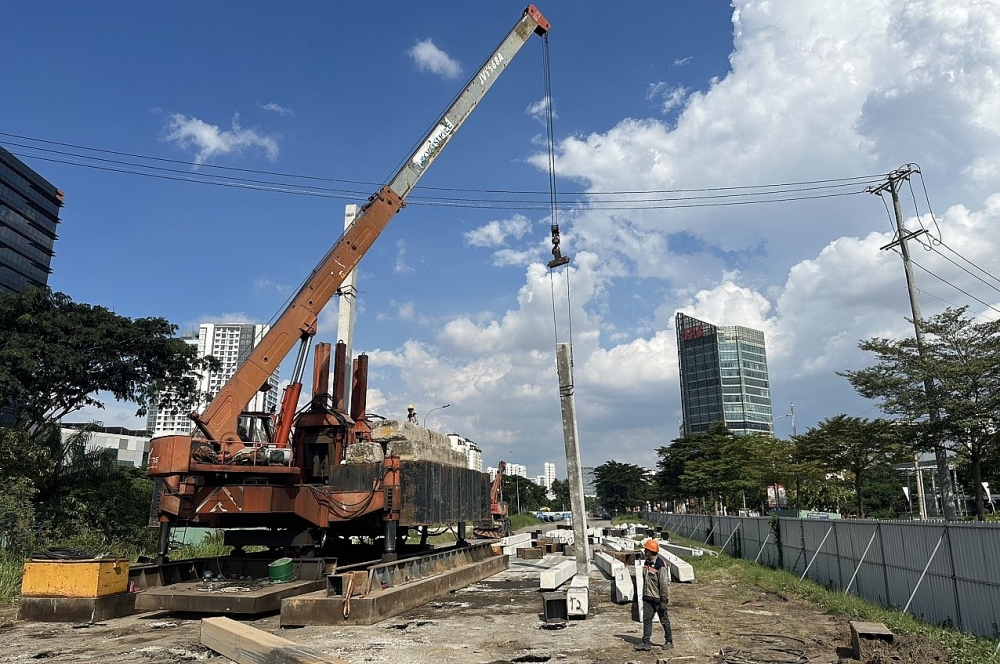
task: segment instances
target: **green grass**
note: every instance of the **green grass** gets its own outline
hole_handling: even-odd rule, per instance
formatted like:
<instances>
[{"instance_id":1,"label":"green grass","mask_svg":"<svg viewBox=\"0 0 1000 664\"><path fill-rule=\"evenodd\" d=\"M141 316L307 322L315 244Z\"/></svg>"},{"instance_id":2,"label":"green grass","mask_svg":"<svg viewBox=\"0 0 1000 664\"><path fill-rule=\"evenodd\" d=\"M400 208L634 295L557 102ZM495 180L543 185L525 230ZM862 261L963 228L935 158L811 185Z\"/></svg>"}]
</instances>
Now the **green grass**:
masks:
<instances>
[{"instance_id":1,"label":"green grass","mask_svg":"<svg viewBox=\"0 0 1000 664\"><path fill-rule=\"evenodd\" d=\"M737 586L753 586L801 598L813 604L829 614L849 619L883 623L894 633L919 636L941 645L948 651L950 664L1000 664L1000 656L993 654L998 644L985 639L981 639L953 630L931 625L896 609L886 608L838 590L828 589L808 579L800 581L798 577L784 570L777 570L721 553L717 556L702 556L689 559L699 580L723 580L735 582ZM675 537L677 543L708 549L719 550L696 541Z\"/></svg>"},{"instance_id":2,"label":"green grass","mask_svg":"<svg viewBox=\"0 0 1000 664\"><path fill-rule=\"evenodd\" d=\"M21 586L24 566L24 560L22 556L17 556L5 551L0 551L0 605L9 604L19 595Z\"/></svg>"},{"instance_id":3,"label":"green grass","mask_svg":"<svg viewBox=\"0 0 1000 664\"><path fill-rule=\"evenodd\" d=\"M520 529L542 523L533 514L526 512L515 514L510 517L511 525L512 530L516 531Z\"/></svg>"}]
</instances>

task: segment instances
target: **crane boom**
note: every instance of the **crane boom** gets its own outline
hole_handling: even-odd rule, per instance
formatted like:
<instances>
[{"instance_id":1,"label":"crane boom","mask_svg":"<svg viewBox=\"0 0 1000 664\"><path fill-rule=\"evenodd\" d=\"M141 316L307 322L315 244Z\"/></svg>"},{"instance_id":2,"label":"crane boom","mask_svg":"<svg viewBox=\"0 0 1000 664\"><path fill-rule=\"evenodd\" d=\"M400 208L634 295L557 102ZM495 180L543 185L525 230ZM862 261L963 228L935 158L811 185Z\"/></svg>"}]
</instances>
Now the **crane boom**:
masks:
<instances>
[{"instance_id":1,"label":"crane boom","mask_svg":"<svg viewBox=\"0 0 1000 664\"><path fill-rule=\"evenodd\" d=\"M324 256L269 331L211 402L202 414L192 414L192 418L209 439L223 443L238 442L237 422L241 412L295 345L315 334L318 315L396 213L403 207L407 196L519 50L533 34L545 34L551 26L534 5L528 5L520 19L478 71L391 180L369 199L354 222Z\"/></svg>"}]
</instances>

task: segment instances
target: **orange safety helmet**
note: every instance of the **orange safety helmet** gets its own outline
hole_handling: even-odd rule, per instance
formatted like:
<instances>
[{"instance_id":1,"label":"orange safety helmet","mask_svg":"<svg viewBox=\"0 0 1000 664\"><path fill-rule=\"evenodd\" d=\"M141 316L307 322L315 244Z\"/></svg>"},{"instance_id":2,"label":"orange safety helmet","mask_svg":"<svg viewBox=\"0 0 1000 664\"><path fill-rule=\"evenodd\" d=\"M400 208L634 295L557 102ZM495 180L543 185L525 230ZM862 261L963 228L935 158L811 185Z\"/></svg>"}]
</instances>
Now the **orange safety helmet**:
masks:
<instances>
[{"instance_id":1,"label":"orange safety helmet","mask_svg":"<svg viewBox=\"0 0 1000 664\"><path fill-rule=\"evenodd\" d=\"M646 540L643 544L643 548L653 553L659 553L659 546L656 540L650 538Z\"/></svg>"}]
</instances>

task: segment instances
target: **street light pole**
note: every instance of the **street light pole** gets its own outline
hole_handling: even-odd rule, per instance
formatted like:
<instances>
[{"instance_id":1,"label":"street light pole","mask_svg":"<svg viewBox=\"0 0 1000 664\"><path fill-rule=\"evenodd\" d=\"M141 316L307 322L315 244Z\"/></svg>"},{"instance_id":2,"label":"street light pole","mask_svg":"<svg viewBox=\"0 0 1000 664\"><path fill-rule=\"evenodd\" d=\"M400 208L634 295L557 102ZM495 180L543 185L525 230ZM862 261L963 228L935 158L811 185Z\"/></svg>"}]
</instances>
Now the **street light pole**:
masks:
<instances>
[{"instance_id":1,"label":"street light pole","mask_svg":"<svg viewBox=\"0 0 1000 664\"><path fill-rule=\"evenodd\" d=\"M792 435L794 438L797 434L795 419L794 407L794 403L790 403L790 413L783 415L779 416L778 419L782 419L787 417L791 418Z\"/></svg>"},{"instance_id":2,"label":"street light pole","mask_svg":"<svg viewBox=\"0 0 1000 664\"><path fill-rule=\"evenodd\" d=\"M450 407L450 404L446 404L441 406L430 409L425 415L423 421L423 428L426 428L426 423L428 415L432 412L442 409Z\"/></svg>"},{"instance_id":3,"label":"street light pole","mask_svg":"<svg viewBox=\"0 0 1000 664\"><path fill-rule=\"evenodd\" d=\"M517 507L517 513L520 513L520 506L519 483L518 474L514 472L515 482L515 487ZM513 454L513 450L509 450L509 454L511 455Z\"/></svg>"}]
</instances>

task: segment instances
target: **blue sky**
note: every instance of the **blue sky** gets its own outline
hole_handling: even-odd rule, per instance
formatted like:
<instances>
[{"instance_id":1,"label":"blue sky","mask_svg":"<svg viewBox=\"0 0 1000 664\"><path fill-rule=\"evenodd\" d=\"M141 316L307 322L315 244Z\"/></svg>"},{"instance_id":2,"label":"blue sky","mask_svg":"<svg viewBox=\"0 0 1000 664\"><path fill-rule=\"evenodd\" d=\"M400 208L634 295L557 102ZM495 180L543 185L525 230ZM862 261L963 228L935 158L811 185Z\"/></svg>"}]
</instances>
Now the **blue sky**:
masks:
<instances>
[{"instance_id":1,"label":"blue sky","mask_svg":"<svg viewBox=\"0 0 1000 664\"><path fill-rule=\"evenodd\" d=\"M1000 212L1000 20L990 4L948 0L809 3L778 1L604 3L554 0L538 5L553 26L549 38L562 246L573 259L570 281L579 434L585 466L613 459L653 466L656 448L675 436L680 415L673 316L678 310L720 325L741 324L766 330L775 416L786 414L794 401L798 431L837 414L878 416L835 372L871 362L856 349L860 339L911 333L900 258L879 248L892 239L886 208L863 188L906 162L919 163L924 177L903 193L908 226L924 223L946 244L915 252L924 313L964 303L991 320L999 313L996 281L957 269L946 248L997 274L996 227ZM163 316L187 330L206 320L267 322L341 232L344 204L362 203L395 169L520 15L524 3L176 3L172 4L42 2L8 6L0 52L0 142L67 193L50 285L80 301L100 303L128 316ZM552 291L565 313L565 276L552 284L546 270L549 219L544 125L535 111L544 98L541 38L528 43L434 165L361 265L355 348L371 355L370 411L390 417L452 404L429 415L428 426L464 434L481 445L488 466L503 457L539 474L546 459L565 469L553 346ZM123 166L92 159L138 160L66 145L165 159L181 181L113 172ZM319 186L322 196L192 183L212 175L277 182L287 191ZM83 413L111 424L138 425L128 404L109 404L105 411ZM335 341L335 304L322 316L319 340ZM794 201L735 205L771 189ZM430 198L472 198L475 206L434 205ZM791 434L790 417L776 420L777 435Z\"/></svg>"}]
</instances>

